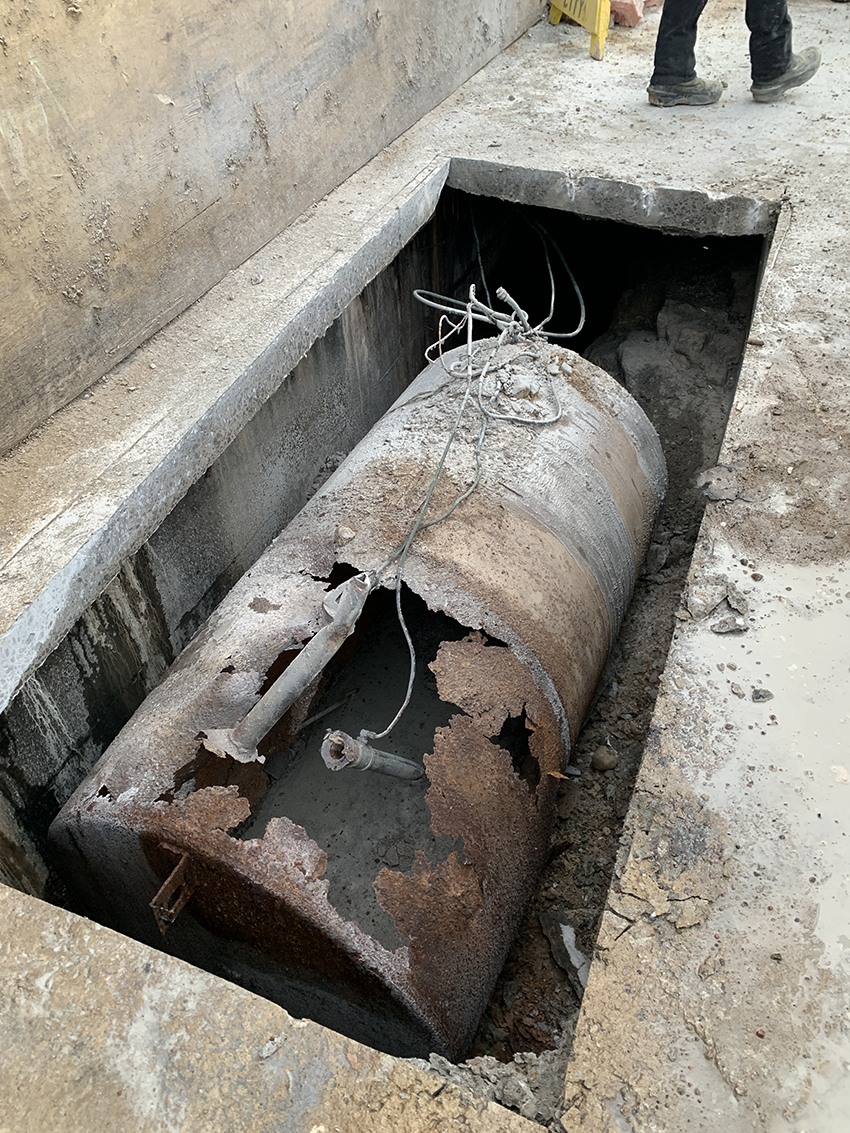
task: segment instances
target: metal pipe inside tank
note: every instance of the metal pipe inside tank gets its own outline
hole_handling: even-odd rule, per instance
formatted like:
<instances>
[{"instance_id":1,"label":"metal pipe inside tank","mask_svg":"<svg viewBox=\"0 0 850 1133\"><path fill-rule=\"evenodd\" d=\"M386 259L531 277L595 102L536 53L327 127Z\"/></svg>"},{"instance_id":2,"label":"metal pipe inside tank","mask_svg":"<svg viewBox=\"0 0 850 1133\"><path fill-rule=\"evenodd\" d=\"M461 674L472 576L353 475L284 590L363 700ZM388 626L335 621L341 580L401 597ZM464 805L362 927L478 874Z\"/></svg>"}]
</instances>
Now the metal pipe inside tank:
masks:
<instances>
[{"instance_id":1,"label":"metal pipe inside tank","mask_svg":"<svg viewBox=\"0 0 850 1133\"><path fill-rule=\"evenodd\" d=\"M416 781L424 776L424 766L403 757L374 748L361 739L356 739L341 731L328 731L322 744L321 753L326 766L333 771L339 771L348 767L361 770L369 770L408 781Z\"/></svg>"},{"instance_id":2,"label":"metal pipe inside tank","mask_svg":"<svg viewBox=\"0 0 850 1133\"><path fill-rule=\"evenodd\" d=\"M314 636L240 723L231 729L207 729L203 739L204 747L220 756L227 756L244 763L264 760L257 752L257 745L322 671L354 629L370 593L378 582L374 572L363 572L349 579L333 590L324 601L323 608L331 621Z\"/></svg>"}]
</instances>

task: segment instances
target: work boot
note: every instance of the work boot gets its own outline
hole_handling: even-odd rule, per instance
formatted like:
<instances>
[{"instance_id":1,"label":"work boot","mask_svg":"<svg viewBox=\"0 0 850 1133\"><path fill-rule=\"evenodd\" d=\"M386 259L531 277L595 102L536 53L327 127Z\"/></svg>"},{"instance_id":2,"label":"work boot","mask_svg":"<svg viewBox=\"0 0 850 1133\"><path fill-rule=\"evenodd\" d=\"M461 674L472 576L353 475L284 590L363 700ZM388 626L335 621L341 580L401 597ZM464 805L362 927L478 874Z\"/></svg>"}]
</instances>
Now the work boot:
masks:
<instances>
[{"instance_id":1,"label":"work boot","mask_svg":"<svg viewBox=\"0 0 850 1133\"><path fill-rule=\"evenodd\" d=\"M765 103L776 101L781 98L788 89L802 85L814 76L821 62L821 53L817 47L805 48L799 55L792 55L792 62L788 70L769 83L759 84L753 83L751 87L752 96L755 101Z\"/></svg>"},{"instance_id":2,"label":"work boot","mask_svg":"<svg viewBox=\"0 0 850 1133\"><path fill-rule=\"evenodd\" d=\"M650 83L647 89L650 104L661 107L668 107L680 105L702 106L717 102L722 94L725 84L717 80L707 80L696 77L694 79L681 83L665 85Z\"/></svg>"}]
</instances>

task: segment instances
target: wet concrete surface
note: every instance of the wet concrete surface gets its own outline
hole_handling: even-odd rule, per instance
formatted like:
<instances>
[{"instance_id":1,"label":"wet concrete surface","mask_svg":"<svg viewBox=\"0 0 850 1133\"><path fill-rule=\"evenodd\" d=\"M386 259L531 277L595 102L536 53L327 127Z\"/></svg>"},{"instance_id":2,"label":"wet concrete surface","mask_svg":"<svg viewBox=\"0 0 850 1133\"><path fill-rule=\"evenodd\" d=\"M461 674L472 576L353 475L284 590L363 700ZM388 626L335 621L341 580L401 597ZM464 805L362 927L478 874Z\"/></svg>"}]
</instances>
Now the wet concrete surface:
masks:
<instances>
[{"instance_id":1,"label":"wet concrete surface","mask_svg":"<svg viewBox=\"0 0 850 1133\"><path fill-rule=\"evenodd\" d=\"M664 1129L668 1110L693 1112L697 1129L731 1111L742 1127L780 1129L838 1131L845 1122L846 1052L843 1024L847 970L847 735L847 565L792 567L734 556L724 540L708 556L699 544L658 704L600 933L597 964L591 974L569 1074L573 1084L592 1064L620 1109L651 1115ZM665 924L685 896L671 885L671 854L677 856L674 832L700 830L691 922L672 932ZM652 1058L653 1085L635 1088L634 1058L606 1013L616 1001L641 1045L641 1062ZM667 1029L661 1045L638 1016L651 1003ZM723 588L731 583L742 631L721 633L732 613ZM772 1114L766 1095L777 1100Z\"/></svg>"}]
</instances>

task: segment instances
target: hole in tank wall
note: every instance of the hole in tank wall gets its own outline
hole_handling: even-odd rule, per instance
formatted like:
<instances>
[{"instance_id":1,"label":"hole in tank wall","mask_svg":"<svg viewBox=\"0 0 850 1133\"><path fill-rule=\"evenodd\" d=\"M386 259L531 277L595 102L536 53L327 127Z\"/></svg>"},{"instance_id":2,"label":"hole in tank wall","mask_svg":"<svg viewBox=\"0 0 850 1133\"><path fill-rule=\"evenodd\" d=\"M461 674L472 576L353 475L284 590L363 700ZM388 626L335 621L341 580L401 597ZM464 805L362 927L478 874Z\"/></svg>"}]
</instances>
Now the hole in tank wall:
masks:
<instances>
[{"instance_id":1,"label":"hole in tank wall","mask_svg":"<svg viewBox=\"0 0 850 1133\"><path fill-rule=\"evenodd\" d=\"M409 873L417 849L434 862L442 862L460 846L452 837L435 838L431 830L431 814L424 799L430 783L426 777L413 784L386 776L353 772L330 774L317 754L327 728L338 729L357 736L362 728L381 729L389 723L405 696L409 663L408 648L396 616L394 592L381 589L369 598L354 635L327 669L322 687L310 706L308 720L293 733L281 728L286 743L271 746L265 759L271 785L238 834L245 839L262 837L270 819L282 814L304 828L328 856L329 902L390 950L405 945L388 914L379 907L372 883L384 865ZM417 653L417 669L410 705L385 743L396 754L420 764L432 747L434 729L445 726L457 708L439 698L436 680L429 668L442 642L460 640L470 631L445 615L429 611L423 600L403 585L403 613Z\"/></svg>"}]
</instances>

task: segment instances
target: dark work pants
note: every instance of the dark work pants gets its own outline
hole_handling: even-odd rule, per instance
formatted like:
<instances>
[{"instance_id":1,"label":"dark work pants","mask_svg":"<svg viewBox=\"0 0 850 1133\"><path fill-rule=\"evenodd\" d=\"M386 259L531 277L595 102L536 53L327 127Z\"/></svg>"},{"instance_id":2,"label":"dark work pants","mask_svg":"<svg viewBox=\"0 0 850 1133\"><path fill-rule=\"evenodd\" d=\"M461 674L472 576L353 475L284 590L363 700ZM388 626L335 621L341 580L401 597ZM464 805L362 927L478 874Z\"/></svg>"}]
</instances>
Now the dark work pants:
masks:
<instances>
[{"instance_id":1,"label":"dark work pants","mask_svg":"<svg viewBox=\"0 0 850 1133\"><path fill-rule=\"evenodd\" d=\"M697 33L697 22L708 0L665 0L656 43L654 72L651 81L652 85L670 85L689 81L696 77L694 49ZM756 84L768 83L787 71L791 64L792 24L787 12L787 0L746 0L746 20L750 33L750 51L752 80Z\"/></svg>"}]
</instances>

